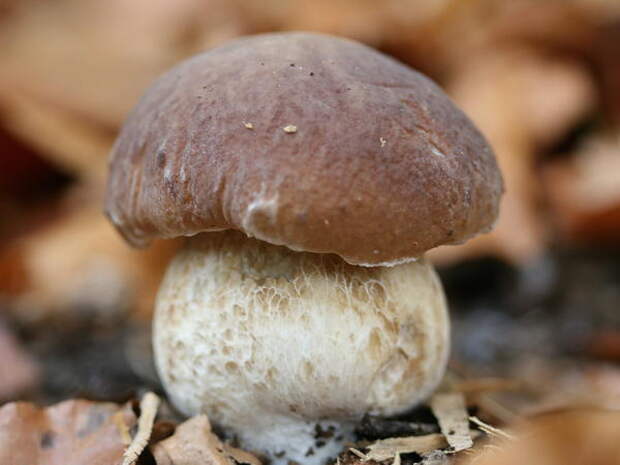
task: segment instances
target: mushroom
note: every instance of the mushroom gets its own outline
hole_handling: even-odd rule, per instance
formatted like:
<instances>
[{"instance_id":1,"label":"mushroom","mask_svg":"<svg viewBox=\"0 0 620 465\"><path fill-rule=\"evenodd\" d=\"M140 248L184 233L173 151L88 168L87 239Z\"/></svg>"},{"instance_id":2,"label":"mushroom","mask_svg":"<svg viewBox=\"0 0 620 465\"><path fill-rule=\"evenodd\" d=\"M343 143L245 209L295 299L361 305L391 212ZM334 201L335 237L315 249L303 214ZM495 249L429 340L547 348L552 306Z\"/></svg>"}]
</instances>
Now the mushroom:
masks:
<instances>
[{"instance_id":1,"label":"mushroom","mask_svg":"<svg viewBox=\"0 0 620 465\"><path fill-rule=\"evenodd\" d=\"M154 83L127 120L112 151L105 213L131 245L146 246L152 238L190 237L169 266L157 298L154 325L154 351L159 374L174 405L187 415L206 413L220 429L236 436L243 447L263 452L277 462L322 463L349 439L355 423L366 413L390 415L406 411L431 393L442 377L448 354L449 323L443 291L432 266L423 259L424 251L441 244L459 243L493 226L503 186L493 153L473 124L431 80L390 58L356 42L318 34L282 33L243 38L182 62Z\"/></svg>"}]
</instances>

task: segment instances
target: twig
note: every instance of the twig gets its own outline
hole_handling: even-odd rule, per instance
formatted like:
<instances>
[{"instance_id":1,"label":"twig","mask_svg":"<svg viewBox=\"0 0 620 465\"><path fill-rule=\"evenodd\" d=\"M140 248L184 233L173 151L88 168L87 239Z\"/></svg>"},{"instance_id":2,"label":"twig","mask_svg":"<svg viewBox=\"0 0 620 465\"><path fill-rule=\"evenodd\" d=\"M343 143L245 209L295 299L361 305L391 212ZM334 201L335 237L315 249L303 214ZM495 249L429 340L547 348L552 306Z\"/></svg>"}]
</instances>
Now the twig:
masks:
<instances>
[{"instance_id":1,"label":"twig","mask_svg":"<svg viewBox=\"0 0 620 465\"><path fill-rule=\"evenodd\" d=\"M484 422L478 418L474 416L470 416L469 419L472 423L476 424L480 429L491 436L505 438L503 439L514 440L515 438L514 436L498 428L492 426Z\"/></svg>"},{"instance_id":2,"label":"twig","mask_svg":"<svg viewBox=\"0 0 620 465\"><path fill-rule=\"evenodd\" d=\"M138 423L138 430L130 445L124 452L122 465L133 465L147 445L151 435L154 422L160 402L159 397L151 392L147 392L143 397L140 403L140 417Z\"/></svg>"}]
</instances>

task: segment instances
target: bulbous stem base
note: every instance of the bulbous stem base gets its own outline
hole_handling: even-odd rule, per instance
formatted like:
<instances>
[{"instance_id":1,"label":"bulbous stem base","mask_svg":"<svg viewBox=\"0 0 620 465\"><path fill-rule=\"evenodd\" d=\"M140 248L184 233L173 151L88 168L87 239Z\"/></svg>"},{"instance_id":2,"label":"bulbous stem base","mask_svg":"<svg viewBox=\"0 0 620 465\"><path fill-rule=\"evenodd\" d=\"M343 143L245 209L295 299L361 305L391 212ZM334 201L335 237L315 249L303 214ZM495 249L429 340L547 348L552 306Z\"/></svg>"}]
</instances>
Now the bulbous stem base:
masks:
<instances>
[{"instance_id":1,"label":"bulbous stem base","mask_svg":"<svg viewBox=\"0 0 620 465\"><path fill-rule=\"evenodd\" d=\"M154 326L154 347L158 371L173 403L186 414L206 413L212 422L238 437L244 447L265 452L275 459L294 460L304 464L322 463L323 459L336 453L356 422L366 413L389 415L407 410L430 394L440 380L447 360L449 327L444 296L438 279L431 266L422 260L392 267L362 267L349 265L335 255L296 252L246 237L238 232L207 233L191 238L170 265L157 298ZM322 429L336 427L336 434L319 448L316 436L317 423Z\"/></svg>"}]
</instances>

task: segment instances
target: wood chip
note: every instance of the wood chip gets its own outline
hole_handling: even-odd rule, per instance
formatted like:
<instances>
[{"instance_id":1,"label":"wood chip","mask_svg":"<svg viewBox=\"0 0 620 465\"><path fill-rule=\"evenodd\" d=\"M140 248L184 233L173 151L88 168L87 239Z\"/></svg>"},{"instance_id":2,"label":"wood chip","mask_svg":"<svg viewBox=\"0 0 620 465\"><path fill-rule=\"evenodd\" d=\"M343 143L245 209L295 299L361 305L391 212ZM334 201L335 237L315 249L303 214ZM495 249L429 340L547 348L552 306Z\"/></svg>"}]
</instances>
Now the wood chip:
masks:
<instances>
[{"instance_id":1,"label":"wood chip","mask_svg":"<svg viewBox=\"0 0 620 465\"><path fill-rule=\"evenodd\" d=\"M473 442L469 428L469 416L467 412L464 396L462 393L440 393L432 397L430 405L434 415L438 420L439 425L442 432L454 452L465 450L473 447Z\"/></svg>"},{"instance_id":2,"label":"wood chip","mask_svg":"<svg viewBox=\"0 0 620 465\"><path fill-rule=\"evenodd\" d=\"M254 125L252 123L248 122L244 122L243 124L246 129L252 130L254 129Z\"/></svg>"},{"instance_id":3,"label":"wood chip","mask_svg":"<svg viewBox=\"0 0 620 465\"><path fill-rule=\"evenodd\" d=\"M138 423L138 430L136 435L129 446L124 452L122 465L133 465L146 447L150 438L154 422L160 402L159 397L152 392L148 392L143 397L140 403L140 417Z\"/></svg>"},{"instance_id":4,"label":"wood chip","mask_svg":"<svg viewBox=\"0 0 620 465\"><path fill-rule=\"evenodd\" d=\"M292 133L296 133L297 131L297 126L293 125L288 125L283 128L284 132L291 134Z\"/></svg>"},{"instance_id":5,"label":"wood chip","mask_svg":"<svg viewBox=\"0 0 620 465\"><path fill-rule=\"evenodd\" d=\"M365 454L358 450L351 448L350 451L359 457L364 461L373 460L379 462L387 460L396 460L397 455L411 453L417 453L421 455L425 455L449 445L442 434L429 434L431 435L405 437L401 438L393 438L377 441L367 447L368 453Z\"/></svg>"},{"instance_id":6,"label":"wood chip","mask_svg":"<svg viewBox=\"0 0 620 465\"><path fill-rule=\"evenodd\" d=\"M367 460L367 458L366 454L355 448L350 448L349 450L355 455L363 460Z\"/></svg>"},{"instance_id":7,"label":"wood chip","mask_svg":"<svg viewBox=\"0 0 620 465\"><path fill-rule=\"evenodd\" d=\"M420 465L448 465L451 463L450 459L444 451L438 450L432 452L426 456L425 456Z\"/></svg>"},{"instance_id":8,"label":"wood chip","mask_svg":"<svg viewBox=\"0 0 620 465\"><path fill-rule=\"evenodd\" d=\"M260 465L258 459L251 454L222 443L216 435L212 433L210 424L206 415L199 415L188 420L177 427L174 435L154 445L151 449L157 465L197 465L201 464L216 465L236 465L240 464L253 465Z\"/></svg>"}]
</instances>

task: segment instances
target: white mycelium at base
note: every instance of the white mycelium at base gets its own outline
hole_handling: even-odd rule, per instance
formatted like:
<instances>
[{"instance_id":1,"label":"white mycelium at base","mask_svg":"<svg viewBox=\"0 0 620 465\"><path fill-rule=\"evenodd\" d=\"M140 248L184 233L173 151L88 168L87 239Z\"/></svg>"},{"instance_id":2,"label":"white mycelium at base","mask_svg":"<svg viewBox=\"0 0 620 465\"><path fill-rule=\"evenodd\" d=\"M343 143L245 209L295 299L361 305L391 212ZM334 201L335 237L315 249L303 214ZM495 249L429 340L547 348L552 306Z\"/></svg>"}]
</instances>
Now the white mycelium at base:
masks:
<instances>
[{"instance_id":1,"label":"white mycelium at base","mask_svg":"<svg viewBox=\"0 0 620 465\"><path fill-rule=\"evenodd\" d=\"M169 267L157 299L154 333L155 356L159 372L173 403L188 416L205 411L213 423L236 435L245 449L265 452L277 462L292 460L305 464L319 464L340 451L343 441L349 440L353 424L366 412L389 415L406 410L428 396L442 377L448 353L448 322L443 291L433 268L422 260L392 267L363 267L349 265L337 256L295 252L229 231L199 235L189 239ZM335 425L334 434L316 434L328 430Z\"/></svg>"}]
</instances>

